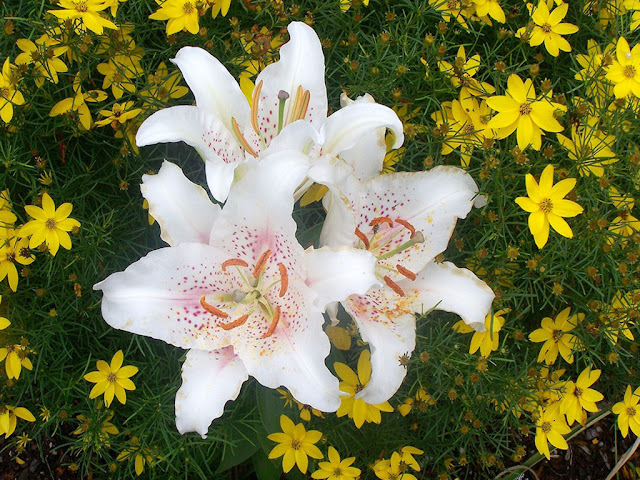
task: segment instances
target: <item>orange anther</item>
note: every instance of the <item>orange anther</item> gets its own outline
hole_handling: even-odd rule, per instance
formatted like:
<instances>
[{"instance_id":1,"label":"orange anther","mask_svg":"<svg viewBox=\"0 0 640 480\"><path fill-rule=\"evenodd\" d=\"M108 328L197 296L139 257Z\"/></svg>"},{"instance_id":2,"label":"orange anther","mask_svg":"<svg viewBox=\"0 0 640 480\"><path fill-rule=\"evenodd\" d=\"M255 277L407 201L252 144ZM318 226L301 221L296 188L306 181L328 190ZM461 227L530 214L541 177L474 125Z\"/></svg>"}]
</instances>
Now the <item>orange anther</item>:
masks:
<instances>
[{"instance_id":1,"label":"orange anther","mask_svg":"<svg viewBox=\"0 0 640 480\"><path fill-rule=\"evenodd\" d=\"M222 270L225 271L227 267L234 266L239 266L246 267L249 265L244 260L238 259L228 259L222 263Z\"/></svg>"},{"instance_id":2,"label":"orange anther","mask_svg":"<svg viewBox=\"0 0 640 480\"><path fill-rule=\"evenodd\" d=\"M403 226L409 230L412 236L414 235L416 231L414 226L412 224L405 220L401 219L396 219L395 222Z\"/></svg>"},{"instance_id":3,"label":"orange anther","mask_svg":"<svg viewBox=\"0 0 640 480\"><path fill-rule=\"evenodd\" d=\"M233 321L228 323L220 324L218 326L227 331L240 326L244 324L247 320L249 318L249 314L246 314Z\"/></svg>"},{"instance_id":4,"label":"orange anther","mask_svg":"<svg viewBox=\"0 0 640 480\"><path fill-rule=\"evenodd\" d=\"M281 279L281 283L280 287L279 296L282 297L284 296L287 290L288 286L288 276L286 267L281 263L279 263L278 266L280 274Z\"/></svg>"},{"instance_id":5,"label":"orange anther","mask_svg":"<svg viewBox=\"0 0 640 480\"><path fill-rule=\"evenodd\" d=\"M355 231L355 235L362 241L365 246L365 249L369 250L370 245L369 241L365 234L356 227Z\"/></svg>"},{"instance_id":6,"label":"orange anther","mask_svg":"<svg viewBox=\"0 0 640 480\"><path fill-rule=\"evenodd\" d=\"M229 315L225 312L209 304L205 301L205 296L203 296L200 300L200 304L204 310L218 317L223 318L228 318Z\"/></svg>"},{"instance_id":7,"label":"orange anther","mask_svg":"<svg viewBox=\"0 0 640 480\"><path fill-rule=\"evenodd\" d=\"M273 318L269 327L267 331L259 338L266 338L270 336L274 333L280 318L281 313L281 309L280 306L276 306L275 309Z\"/></svg>"},{"instance_id":8,"label":"orange anther","mask_svg":"<svg viewBox=\"0 0 640 480\"><path fill-rule=\"evenodd\" d=\"M262 274L262 270L263 270L271 254L271 250L266 250L266 251L262 253L256 264L252 273L253 277L257 278Z\"/></svg>"},{"instance_id":9,"label":"orange anther","mask_svg":"<svg viewBox=\"0 0 640 480\"><path fill-rule=\"evenodd\" d=\"M401 287L387 276L384 276L383 278L386 284L396 293L400 296L405 296L405 294Z\"/></svg>"},{"instance_id":10,"label":"orange anther","mask_svg":"<svg viewBox=\"0 0 640 480\"><path fill-rule=\"evenodd\" d=\"M393 225L393 221L388 217L384 216L380 216L375 218L370 221L369 225L372 226L378 225L384 223L388 223L391 228Z\"/></svg>"},{"instance_id":11,"label":"orange anther","mask_svg":"<svg viewBox=\"0 0 640 480\"><path fill-rule=\"evenodd\" d=\"M415 273L397 263L396 268L399 273L400 273L411 280L415 280L417 276Z\"/></svg>"}]
</instances>

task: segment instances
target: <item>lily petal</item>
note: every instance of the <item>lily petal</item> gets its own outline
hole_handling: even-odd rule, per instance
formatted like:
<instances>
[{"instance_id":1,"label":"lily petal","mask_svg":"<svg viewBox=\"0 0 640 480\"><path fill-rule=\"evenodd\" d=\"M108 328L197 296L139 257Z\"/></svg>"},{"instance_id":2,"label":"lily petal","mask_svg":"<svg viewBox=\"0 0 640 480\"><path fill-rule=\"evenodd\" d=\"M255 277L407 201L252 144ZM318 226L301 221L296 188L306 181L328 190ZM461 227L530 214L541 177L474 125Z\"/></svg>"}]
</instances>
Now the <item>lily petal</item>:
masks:
<instances>
[{"instance_id":1,"label":"lily petal","mask_svg":"<svg viewBox=\"0 0 640 480\"><path fill-rule=\"evenodd\" d=\"M185 80L189 86L195 98L197 107L207 112L223 122L228 131L232 130L231 118L235 118L239 125L245 125L249 123L250 115L249 105L237 82L220 61L201 48L193 47L182 47L171 61L179 67Z\"/></svg>"},{"instance_id":2,"label":"lily petal","mask_svg":"<svg viewBox=\"0 0 640 480\"><path fill-rule=\"evenodd\" d=\"M142 175L143 182L141 186L142 194L149 204L149 212L158 222L161 228L161 238L171 246L187 242L208 244L209 235L213 225L220 211L220 207L211 202L205 190L187 179L180 168L172 163L165 161L157 175Z\"/></svg>"},{"instance_id":3,"label":"lily petal","mask_svg":"<svg viewBox=\"0 0 640 480\"><path fill-rule=\"evenodd\" d=\"M490 308L494 295L490 288L469 270L459 268L449 262L438 264L431 261L418 275L415 281L404 280L397 283L405 292L404 298L387 288L374 289L365 296L353 296L343 303L347 311L357 323L363 340L369 343L371 348L372 377L370 383L356 396L371 404L379 404L388 400L398 389L406 374L406 368L397 360L404 354L410 355L415 347L415 319L414 312L424 312L434 308L455 313L461 316L464 321L478 331L485 331L484 319Z\"/></svg>"},{"instance_id":4,"label":"lily petal","mask_svg":"<svg viewBox=\"0 0 640 480\"><path fill-rule=\"evenodd\" d=\"M242 385L249 377L242 361L234 354L232 346L212 351L206 351L193 349L187 352L187 356L182 368L182 385L176 395L175 404L177 429L181 433L195 431L205 438L211 422L223 414L226 402L237 398Z\"/></svg>"}]
</instances>

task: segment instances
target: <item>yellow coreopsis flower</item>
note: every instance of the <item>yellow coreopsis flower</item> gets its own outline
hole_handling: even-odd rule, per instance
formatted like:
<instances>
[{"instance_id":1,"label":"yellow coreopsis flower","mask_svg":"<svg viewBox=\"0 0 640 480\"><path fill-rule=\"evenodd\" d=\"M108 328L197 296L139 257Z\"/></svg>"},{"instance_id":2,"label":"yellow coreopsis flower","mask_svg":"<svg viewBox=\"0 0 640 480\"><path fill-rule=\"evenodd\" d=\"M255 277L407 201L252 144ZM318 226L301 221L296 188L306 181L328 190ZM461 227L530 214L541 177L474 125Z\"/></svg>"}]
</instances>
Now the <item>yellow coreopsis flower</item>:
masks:
<instances>
[{"instance_id":1,"label":"yellow coreopsis flower","mask_svg":"<svg viewBox=\"0 0 640 480\"><path fill-rule=\"evenodd\" d=\"M604 334L613 344L617 344L619 336L622 335L633 342L634 336L630 328L636 324L631 319L640 308L640 290L635 290L624 293L620 291L616 292L610 306L606 306L603 310L606 319L603 328Z\"/></svg>"},{"instance_id":2,"label":"yellow coreopsis flower","mask_svg":"<svg viewBox=\"0 0 640 480\"><path fill-rule=\"evenodd\" d=\"M531 341L537 343L544 342L536 361L540 362L544 360L547 365L553 364L557 360L558 352L569 364L574 362L573 352L579 344L577 337L569 332L573 330L584 318L584 314L575 314L570 316L571 307L567 307L556 316L555 320L549 317L544 317L541 323L541 328L537 329L530 333L529 338Z\"/></svg>"},{"instance_id":3,"label":"yellow coreopsis flower","mask_svg":"<svg viewBox=\"0 0 640 480\"><path fill-rule=\"evenodd\" d=\"M355 460L355 457L349 457L341 460L337 451L333 446L329 446L328 453L329 462L318 462L319 470L312 473L311 477L315 479L342 480L347 480L354 479L360 475L361 470L351 466Z\"/></svg>"},{"instance_id":4,"label":"yellow coreopsis flower","mask_svg":"<svg viewBox=\"0 0 640 480\"><path fill-rule=\"evenodd\" d=\"M186 30L193 34L199 33L199 22L200 12L195 1L187 0L155 0L161 6L158 10L149 16L150 19L159 20L168 20L166 28L167 35L171 35L181 31Z\"/></svg>"},{"instance_id":5,"label":"yellow coreopsis flower","mask_svg":"<svg viewBox=\"0 0 640 480\"><path fill-rule=\"evenodd\" d=\"M340 397L341 405L336 413L338 417L342 417L346 415L354 420L356 427L359 428L366 422L381 423L381 411L388 412L393 411L393 407L387 402L377 405L368 404L364 400L355 398L356 393L362 390L369 382L371 375L370 351L364 350L359 356L357 368L357 374L345 364L338 362L334 362L334 369L341 380L339 389L349 395Z\"/></svg>"},{"instance_id":6,"label":"yellow coreopsis flower","mask_svg":"<svg viewBox=\"0 0 640 480\"><path fill-rule=\"evenodd\" d=\"M571 132L571 140L561 134L557 134L558 141L568 152L569 158L577 162L578 173L582 176L589 176L592 172L596 177L601 177L604 173L604 166L617 162L618 158L611 148L615 142L615 136L605 134L591 125L587 125L580 128L572 125Z\"/></svg>"},{"instance_id":7,"label":"yellow coreopsis flower","mask_svg":"<svg viewBox=\"0 0 640 480\"><path fill-rule=\"evenodd\" d=\"M479 69L481 62L480 54L476 54L467 59L464 46L460 46L453 64L443 60L438 62L439 70L449 76L452 83L455 87L462 87L460 98L466 98L471 95L484 97L488 94L494 94L495 88L488 83L479 81L473 78Z\"/></svg>"},{"instance_id":8,"label":"yellow coreopsis flower","mask_svg":"<svg viewBox=\"0 0 640 480\"><path fill-rule=\"evenodd\" d=\"M562 37L562 35L572 34L579 30L578 26L568 23L560 23L567 13L569 7L568 3L563 3L559 5L550 12L545 0L540 0L539 4L531 14L531 18L534 24L533 30L527 32L527 27L522 27L517 31L516 36L521 37L526 31L529 37L528 41L531 46L537 46L544 43L546 49L553 57L558 56L559 52L563 51L567 52L571 51L571 46L567 40Z\"/></svg>"},{"instance_id":9,"label":"yellow coreopsis flower","mask_svg":"<svg viewBox=\"0 0 640 480\"><path fill-rule=\"evenodd\" d=\"M601 370L592 370L588 366L579 376L575 383L571 381L566 382L564 391L560 405L561 413L565 414L568 424L571 425L576 421L584 425L586 421L586 412L597 412L598 410L596 403L604 399L603 395L590 387L597 381L601 374Z\"/></svg>"},{"instance_id":10,"label":"yellow coreopsis flower","mask_svg":"<svg viewBox=\"0 0 640 480\"><path fill-rule=\"evenodd\" d=\"M102 87L104 89L110 87L115 98L117 99L121 98L125 91L131 93L135 91L135 86L131 80L139 75L143 72L139 56L120 55L116 55L106 63L102 63L97 66L97 70L104 76Z\"/></svg>"},{"instance_id":11,"label":"yellow coreopsis flower","mask_svg":"<svg viewBox=\"0 0 640 480\"><path fill-rule=\"evenodd\" d=\"M486 102L488 106L499 113L489 121L487 127L493 129L498 129L497 138L506 138L516 130L518 146L522 151L530 145L536 150L540 150L543 131L559 132L563 130L562 125L555 118L556 111L565 112L567 107L557 103L551 102L544 98L538 99L532 82L530 78L524 82L517 74L513 74L508 78L506 95L489 97Z\"/></svg>"},{"instance_id":12,"label":"yellow coreopsis flower","mask_svg":"<svg viewBox=\"0 0 640 480\"><path fill-rule=\"evenodd\" d=\"M130 441L131 445L123 450L117 457L117 461L123 461L131 458L134 462L134 468L137 476L141 475L144 470L145 463L151 466L153 466L155 459L159 457L153 453L151 449L147 447L143 447L140 445L139 438L134 436Z\"/></svg>"},{"instance_id":13,"label":"yellow coreopsis flower","mask_svg":"<svg viewBox=\"0 0 640 480\"><path fill-rule=\"evenodd\" d=\"M106 118L96 122L96 125L103 126L110 124L116 129L129 120L137 116L141 112L140 108L132 109L134 102L132 101L128 101L121 104L115 102L111 110L102 110L98 113Z\"/></svg>"},{"instance_id":14,"label":"yellow coreopsis flower","mask_svg":"<svg viewBox=\"0 0 640 480\"><path fill-rule=\"evenodd\" d=\"M563 436L571 431L559 409L559 403L557 402L546 409L539 411L539 417L536 423L535 445L539 452L544 455L548 459L550 459L550 453L548 443L551 443L554 447L567 450L568 445Z\"/></svg>"},{"instance_id":15,"label":"yellow coreopsis flower","mask_svg":"<svg viewBox=\"0 0 640 480\"><path fill-rule=\"evenodd\" d=\"M505 23L506 19L504 12L497 0L470 0L475 7L475 12L478 17L484 17L489 16L495 20L500 23Z\"/></svg>"},{"instance_id":16,"label":"yellow coreopsis flower","mask_svg":"<svg viewBox=\"0 0 640 480\"><path fill-rule=\"evenodd\" d=\"M504 315L510 312L510 309L503 309L491 314L486 315L484 322L486 328L486 332L477 332L469 326L463 321L457 322L452 328L460 333L474 333L470 344L469 353L473 354L480 348L480 354L484 357L488 357L492 351L496 351L499 346L499 332L505 323Z\"/></svg>"},{"instance_id":17,"label":"yellow coreopsis flower","mask_svg":"<svg viewBox=\"0 0 640 480\"><path fill-rule=\"evenodd\" d=\"M424 413L429 406L436 404L435 400L422 386L415 395L415 397L410 397L406 399L402 404L397 407L398 412L403 416L406 416L414 407Z\"/></svg>"},{"instance_id":18,"label":"yellow coreopsis flower","mask_svg":"<svg viewBox=\"0 0 640 480\"><path fill-rule=\"evenodd\" d=\"M79 19L78 29L83 30L88 29L98 34L102 34L104 28L116 29L118 28L114 23L102 16L99 12L103 11L112 6L104 0L59 0L59 5L63 10L49 10L48 12L63 20L69 19L72 20Z\"/></svg>"},{"instance_id":19,"label":"yellow coreopsis flower","mask_svg":"<svg viewBox=\"0 0 640 480\"><path fill-rule=\"evenodd\" d=\"M16 43L19 48L24 52L17 56L15 61L17 65L27 65L33 63L35 69L39 75L34 79L36 86L41 87L46 79L57 84L58 82L58 72L68 72L68 67L59 57L65 53L69 47L65 46L45 33L35 43L27 39L18 39Z\"/></svg>"},{"instance_id":20,"label":"yellow coreopsis flower","mask_svg":"<svg viewBox=\"0 0 640 480\"><path fill-rule=\"evenodd\" d=\"M29 422L34 422L35 418L28 409L21 407L14 407L6 404L4 407L0 407L0 435L4 434L6 439L15 431L17 424L17 418L20 418Z\"/></svg>"},{"instance_id":21,"label":"yellow coreopsis flower","mask_svg":"<svg viewBox=\"0 0 640 480\"><path fill-rule=\"evenodd\" d=\"M171 99L181 98L189 92L188 88L179 84L181 77L179 70L174 70L170 75L165 63L161 62L156 72L148 77L148 82L149 86L140 91L140 95L144 98L144 107L154 110L168 105Z\"/></svg>"},{"instance_id":22,"label":"yellow coreopsis flower","mask_svg":"<svg viewBox=\"0 0 640 480\"><path fill-rule=\"evenodd\" d=\"M577 203L563 198L574 188L577 179L569 178L565 179L553 185L554 167L550 164L542 171L539 185L531 174L526 175L525 180L528 197L518 197L515 201L525 211L530 213L528 221L529 228L539 249L543 248L548 240L550 226L561 235L567 238L573 238L573 233L570 227L563 217L573 217L583 212L583 208Z\"/></svg>"},{"instance_id":23,"label":"yellow coreopsis flower","mask_svg":"<svg viewBox=\"0 0 640 480\"><path fill-rule=\"evenodd\" d=\"M640 232L640 220L631 215L631 211L634 207L634 202L633 197L626 195L621 195L615 187L610 187L609 195L616 209L618 209L618 213L607 229L612 233L621 237L622 241L626 242L628 238L636 232ZM609 243L613 243L615 238L610 238Z\"/></svg>"},{"instance_id":24,"label":"yellow coreopsis flower","mask_svg":"<svg viewBox=\"0 0 640 480\"><path fill-rule=\"evenodd\" d=\"M313 430L306 431L303 424L295 424L285 415L281 415L280 420L280 424L282 431L268 435L268 439L279 443L270 452L268 458L273 459L283 456L283 471L287 474L296 464L302 473L306 473L308 466L308 457L319 459L323 458L323 455L315 444L321 439L322 435L321 431Z\"/></svg>"},{"instance_id":25,"label":"yellow coreopsis flower","mask_svg":"<svg viewBox=\"0 0 640 480\"><path fill-rule=\"evenodd\" d=\"M25 103L22 93L16 88L17 84L17 78L15 74L16 67L10 63L9 58L6 58L2 69L2 73L0 76L0 117L5 123L9 123L13 117L13 105L21 105Z\"/></svg>"},{"instance_id":26,"label":"yellow coreopsis flower","mask_svg":"<svg viewBox=\"0 0 640 480\"><path fill-rule=\"evenodd\" d=\"M60 246L68 250L73 246L68 232L75 227L79 227L80 223L76 220L69 217L73 208L70 203L64 203L56 209L54 202L48 194L44 193L42 197L42 208L31 205L25 206L25 210L33 219L22 226L18 232L18 237L30 237L29 244L29 248L37 248L41 243L46 243L51 254L55 256Z\"/></svg>"},{"instance_id":27,"label":"yellow coreopsis flower","mask_svg":"<svg viewBox=\"0 0 640 480\"><path fill-rule=\"evenodd\" d=\"M376 463L373 468L375 475L382 480L396 480L400 479L405 480L417 480L413 474L407 472L407 466L403 460L403 456L397 452L393 452L391 458L388 460L381 460Z\"/></svg>"},{"instance_id":28,"label":"yellow coreopsis flower","mask_svg":"<svg viewBox=\"0 0 640 480\"><path fill-rule=\"evenodd\" d=\"M119 430L110 421L113 417L113 412L107 412L102 414L107 416L106 417L95 419L98 421L94 421L81 414L75 417L82 422L78 428L72 433L75 435L81 435L85 448L90 445L94 445L98 449L102 447L110 448L110 444L109 439L110 435L115 435L119 433Z\"/></svg>"},{"instance_id":29,"label":"yellow coreopsis flower","mask_svg":"<svg viewBox=\"0 0 640 480\"><path fill-rule=\"evenodd\" d=\"M49 116L56 116L73 112L77 117L80 128L87 130L91 128L93 120L88 106L86 102L99 102L107 99L107 94L101 90L91 90L86 93L82 91L79 75L75 77L73 84L74 96L63 99L54 105L50 111Z\"/></svg>"},{"instance_id":30,"label":"yellow coreopsis flower","mask_svg":"<svg viewBox=\"0 0 640 480\"><path fill-rule=\"evenodd\" d=\"M25 238L19 238L13 229L6 229L5 232L7 236L0 244L0 282L6 277L12 291L16 292L19 278L16 264L23 265L29 265L35 260L35 256L31 252L28 246L29 240Z\"/></svg>"},{"instance_id":31,"label":"yellow coreopsis flower","mask_svg":"<svg viewBox=\"0 0 640 480\"><path fill-rule=\"evenodd\" d=\"M26 356L29 351L25 346L18 344L7 344L6 347L0 348L0 362L5 360L5 368L8 379L19 379L22 367L28 370L32 370L33 366L31 360Z\"/></svg>"},{"instance_id":32,"label":"yellow coreopsis flower","mask_svg":"<svg viewBox=\"0 0 640 480\"><path fill-rule=\"evenodd\" d=\"M615 45L611 42L602 49L593 39L589 39L587 45L587 54L576 54L575 58L581 68L579 72L575 74L574 78L585 83L586 93L600 107L604 107L606 101L613 93L613 87L610 82L605 79L607 67L613 59L615 49Z\"/></svg>"},{"instance_id":33,"label":"yellow coreopsis flower","mask_svg":"<svg viewBox=\"0 0 640 480\"><path fill-rule=\"evenodd\" d=\"M89 373L84 376L85 380L96 384L92 389L89 396L92 399L104 394L105 405L109 407L115 395L115 396L122 405L126 403L126 390L135 390L135 384L129 379L138 372L138 368L134 366L122 366L124 357L121 349L113 355L110 365L102 360L98 360L96 364L99 371L94 371Z\"/></svg>"},{"instance_id":34,"label":"yellow coreopsis flower","mask_svg":"<svg viewBox=\"0 0 640 480\"><path fill-rule=\"evenodd\" d=\"M627 437L629 427L636 436L640 437L640 407L638 403L640 399L640 387L633 392L631 386L627 386L623 401L615 404L612 408L612 412L618 416L617 422L623 437Z\"/></svg>"},{"instance_id":35,"label":"yellow coreopsis flower","mask_svg":"<svg viewBox=\"0 0 640 480\"><path fill-rule=\"evenodd\" d=\"M620 37L616 46L616 59L612 64L607 67L607 71L606 78L614 84L614 93L617 99L625 97L631 93L636 97L640 97L640 44L636 44L631 50L625 37Z\"/></svg>"}]
</instances>

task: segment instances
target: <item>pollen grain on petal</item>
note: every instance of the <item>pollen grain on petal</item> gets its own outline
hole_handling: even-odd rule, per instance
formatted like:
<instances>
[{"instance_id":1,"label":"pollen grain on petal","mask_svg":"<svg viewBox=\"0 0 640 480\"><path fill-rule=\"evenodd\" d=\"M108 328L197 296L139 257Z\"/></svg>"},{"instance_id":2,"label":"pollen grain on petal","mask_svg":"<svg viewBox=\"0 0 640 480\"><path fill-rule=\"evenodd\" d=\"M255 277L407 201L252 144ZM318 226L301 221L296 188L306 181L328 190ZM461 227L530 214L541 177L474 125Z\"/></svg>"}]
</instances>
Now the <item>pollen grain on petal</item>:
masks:
<instances>
[{"instance_id":1,"label":"pollen grain on petal","mask_svg":"<svg viewBox=\"0 0 640 480\"><path fill-rule=\"evenodd\" d=\"M249 314L246 314L231 322L219 324L218 326L227 331L240 326L244 324L247 320L249 318Z\"/></svg>"},{"instance_id":2,"label":"pollen grain on petal","mask_svg":"<svg viewBox=\"0 0 640 480\"><path fill-rule=\"evenodd\" d=\"M365 234L360 230L356 227L355 231L355 235L361 240L367 250L369 249L370 245L369 241Z\"/></svg>"},{"instance_id":3,"label":"pollen grain on petal","mask_svg":"<svg viewBox=\"0 0 640 480\"><path fill-rule=\"evenodd\" d=\"M229 315L225 312L213 306L206 302L205 297L204 295L200 300L200 304L204 310L205 310L213 315L214 315L221 318L228 318Z\"/></svg>"},{"instance_id":4,"label":"pollen grain on petal","mask_svg":"<svg viewBox=\"0 0 640 480\"><path fill-rule=\"evenodd\" d=\"M253 277L256 278L260 277L265 266L271 254L271 249L270 251L269 249L262 253L257 262L252 273Z\"/></svg>"},{"instance_id":5,"label":"pollen grain on petal","mask_svg":"<svg viewBox=\"0 0 640 480\"><path fill-rule=\"evenodd\" d=\"M395 219L395 222L401 225L409 230L412 236L415 234L416 230L414 226L412 224L405 220L401 219L397 218L399 219Z\"/></svg>"},{"instance_id":6,"label":"pollen grain on petal","mask_svg":"<svg viewBox=\"0 0 640 480\"><path fill-rule=\"evenodd\" d=\"M379 224L387 223L391 228L393 225L393 221L388 217L384 216L380 216L375 218L370 221L369 225L372 226L381 225Z\"/></svg>"},{"instance_id":7,"label":"pollen grain on petal","mask_svg":"<svg viewBox=\"0 0 640 480\"><path fill-rule=\"evenodd\" d=\"M399 264L395 266L399 273L400 273L409 279L413 281L418 277L415 273Z\"/></svg>"},{"instance_id":8,"label":"pollen grain on petal","mask_svg":"<svg viewBox=\"0 0 640 480\"><path fill-rule=\"evenodd\" d=\"M400 296L404 297L405 295L404 291L403 291L399 285L390 278L389 277L385 275L383 278L387 286Z\"/></svg>"},{"instance_id":9,"label":"pollen grain on petal","mask_svg":"<svg viewBox=\"0 0 640 480\"><path fill-rule=\"evenodd\" d=\"M288 288L288 275L287 270L283 263L279 263L278 265L281 281L280 287L279 296L282 297L284 296Z\"/></svg>"},{"instance_id":10,"label":"pollen grain on petal","mask_svg":"<svg viewBox=\"0 0 640 480\"><path fill-rule=\"evenodd\" d=\"M273 317L270 325L267 331L259 338L265 338L270 337L274 333L279 321L281 314L281 307L276 305Z\"/></svg>"},{"instance_id":11,"label":"pollen grain on petal","mask_svg":"<svg viewBox=\"0 0 640 480\"><path fill-rule=\"evenodd\" d=\"M239 266L246 267L249 265L244 260L240 259L228 259L222 263L222 271L226 271L227 268L231 266Z\"/></svg>"}]
</instances>

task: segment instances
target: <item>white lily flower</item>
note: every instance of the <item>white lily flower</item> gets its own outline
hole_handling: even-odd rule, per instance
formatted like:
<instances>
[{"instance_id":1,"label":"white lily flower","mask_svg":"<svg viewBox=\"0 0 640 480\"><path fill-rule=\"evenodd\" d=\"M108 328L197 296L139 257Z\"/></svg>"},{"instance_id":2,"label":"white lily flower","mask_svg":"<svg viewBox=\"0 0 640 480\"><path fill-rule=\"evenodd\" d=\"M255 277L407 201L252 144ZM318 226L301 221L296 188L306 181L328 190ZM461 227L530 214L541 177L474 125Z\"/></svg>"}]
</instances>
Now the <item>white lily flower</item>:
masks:
<instances>
[{"instance_id":1,"label":"white lily flower","mask_svg":"<svg viewBox=\"0 0 640 480\"><path fill-rule=\"evenodd\" d=\"M312 28L300 21L289 24L290 41L281 47L279 61L269 65L258 75L251 104L249 104L238 83L218 60L203 49L184 46L173 61L180 69L196 100L196 106L176 106L158 111L143 122L136 136L137 145L142 146L164 142L182 141L195 148L206 162L207 181L212 194L218 201L225 201L234 177L234 170L239 164L268 153L293 148L308 154L312 147L317 146L311 156L336 155L353 147L365 134L387 126L395 132L397 147L402 143L402 124L393 110L381 105L358 102L327 117L327 98L324 77L324 57L319 39ZM281 136L281 142L273 142Z\"/></svg>"},{"instance_id":2,"label":"white lily flower","mask_svg":"<svg viewBox=\"0 0 640 480\"><path fill-rule=\"evenodd\" d=\"M205 436L211 421L222 415L225 403L237 397L242 384L251 375L270 389L285 385L298 401L324 411L336 411L340 404L338 382L323 363L330 350L330 344L322 329L324 308L327 303L346 299L351 293L364 293L377 282L374 273L375 259L371 253L346 247L303 250L295 238L296 225L291 216L294 190L306 175L306 167L298 152L265 157L261 162L249 162L236 172L236 180L223 210L209 201L203 189L189 181L175 165L165 162L157 176L144 176L142 189L151 213L161 225L162 236L171 246L151 252L122 272L112 274L93 288L103 291L102 315L112 327L159 339L189 350L183 369L183 384L176 397L176 423L181 432L196 431Z\"/></svg>"},{"instance_id":3,"label":"white lily flower","mask_svg":"<svg viewBox=\"0 0 640 480\"><path fill-rule=\"evenodd\" d=\"M327 215L321 234L321 244L330 246L347 245L361 248L374 254L377 258L376 274L383 285L372 289L364 295L354 294L341 303L358 325L363 340L369 343L371 350L372 375L369 383L357 396L368 403L377 404L385 402L397 391L406 374L406 368L399 361L401 356L411 354L415 347L416 313L425 312L433 308L453 312L478 331L484 331L484 318L489 311L494 295L490 288L470 271L447 262L435 263L434 258L445 250L458 218L465 218L472 206L478 190L471 176L461 169L447 166L439 166L427 172L382 174L365 182L358 182L345 168L331 176L342 178L339 188L330 184L330 193L324 200ZM327 168L321 167L309 173L326 173Z\"/></svg>"}]
</instances>

